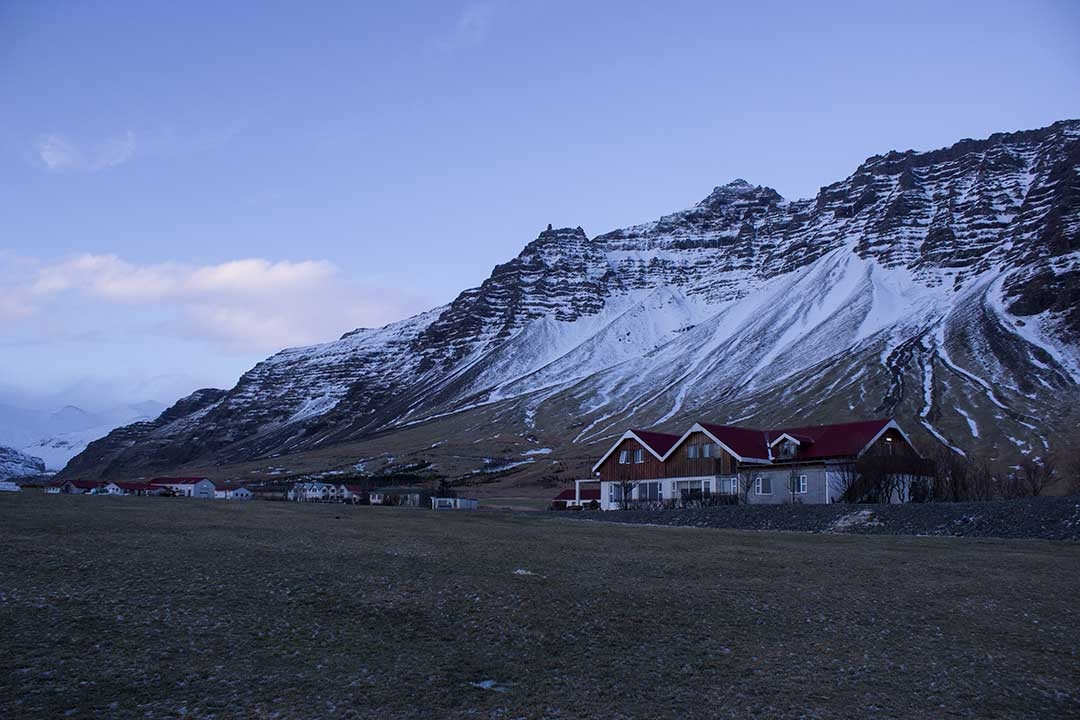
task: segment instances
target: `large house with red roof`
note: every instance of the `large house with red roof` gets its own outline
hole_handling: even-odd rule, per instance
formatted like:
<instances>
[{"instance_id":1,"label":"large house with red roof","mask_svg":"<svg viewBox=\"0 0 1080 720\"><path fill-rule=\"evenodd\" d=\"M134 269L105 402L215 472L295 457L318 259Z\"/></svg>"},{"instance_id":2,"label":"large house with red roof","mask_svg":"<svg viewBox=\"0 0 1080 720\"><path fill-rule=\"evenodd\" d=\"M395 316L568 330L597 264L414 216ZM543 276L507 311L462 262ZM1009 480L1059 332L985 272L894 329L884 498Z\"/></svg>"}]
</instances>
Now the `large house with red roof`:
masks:
<instances>
[{"instance_id":1,"label":"large house with red roof","mask_svg":"<svg viewBox=\"0 0 1080 720\"><path fill-rule=\"evenodd\" d=\"M599 488L601 509L614 509L636 503L656 503L725 496L732 501L772 504L792 502L828 503L851 498L852 487L857 487L857 468L866 468L873 458L889 458L890 472L903 472L903 478L891 484L882 499L893 500L902 499L921 465L921 459L905 433L893 419L882 419L826 425L762 430L699 422L680 435L636 430L626 431L593 466L594 479L577 481L576 498L585 490Z\"/></svg>"}]
</instances>

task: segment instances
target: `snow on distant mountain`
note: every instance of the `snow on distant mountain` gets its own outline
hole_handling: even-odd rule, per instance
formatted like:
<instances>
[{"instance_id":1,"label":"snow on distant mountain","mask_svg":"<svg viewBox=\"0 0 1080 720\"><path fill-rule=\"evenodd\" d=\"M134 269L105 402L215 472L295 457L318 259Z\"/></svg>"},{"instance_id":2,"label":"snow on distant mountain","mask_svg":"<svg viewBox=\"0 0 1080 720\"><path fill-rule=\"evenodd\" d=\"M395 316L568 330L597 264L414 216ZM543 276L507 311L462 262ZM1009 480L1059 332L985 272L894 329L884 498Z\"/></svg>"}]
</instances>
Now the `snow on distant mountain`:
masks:
<instances>
[{"instance_id":1,"label":"snow on distant mountain","mask_svg":"<svg viewBox=\"0 0 1080 720\"><path fill-rule=\"evenodd\" d=\"M38 476L45 474L46 470L45 463L39 458L28 455L7 447L0 447L0 481L18 478Z\"/></svg>"},{"instance_id":2,"label":"snow on distant mountain","mask_svg":"<svg viewBox=\"0 0 1080 720\"><path fill-rule=\"evenodd\" d=\"M71 473L113 475L183 466L219 466L375 440L386 444L423 424L438 428L439 443L423 442L424 455L447 465L463 461L462 444L503 442L509 437L551 448L556 458L585 458L628 425L679 429L697 417L744 424L793 425L893 414L923 442L999 458L1044 452L1078 427L1080 384L1080 121L1063 121L1043 129L996 135L929 152L893 152L870 158L846 179L823 188L814 199L787 201L774 190L739 180L717 188L697 205L658 220L589 238L581 228L548 229L483 282L447 305L379 329L360 329L324 345L284 350L251 369L232 390L202 390L179 402L155 420L118 429L70 462ZM482 466L483 444L470 458ZM490 440L473 436L494 429Z\"/></svg>"},{"instance_id":3,"label":"snow on distant mountain","mask_svg":"<svg viewBox=\"0 0 1080 720\"><path fill-rule=\"evenodd\" d=\"M152 420L164 410L165 406L152 400L138 403L111 407L95 412L89 412L73 405L67 405L51 411L35 410L0 404L0 443L16 448L29 455L43 460L48 471L60 471L72 457L83 451L90 442L103 437L115 428L134 422Z\"/></svg>"}]
</instances>

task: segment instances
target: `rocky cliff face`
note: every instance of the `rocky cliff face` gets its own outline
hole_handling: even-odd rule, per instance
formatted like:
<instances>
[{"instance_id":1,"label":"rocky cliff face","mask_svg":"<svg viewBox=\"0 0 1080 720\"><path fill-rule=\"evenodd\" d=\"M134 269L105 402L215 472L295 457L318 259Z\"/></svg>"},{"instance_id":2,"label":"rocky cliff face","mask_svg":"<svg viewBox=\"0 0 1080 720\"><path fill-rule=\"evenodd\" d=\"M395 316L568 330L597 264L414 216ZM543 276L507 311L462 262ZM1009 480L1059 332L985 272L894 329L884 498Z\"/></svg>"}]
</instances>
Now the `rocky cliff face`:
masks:
<instances>
[{"instance_id":1,"label":"rocky cliff face","mask_svg":"<svg viewBox=\"0 0 1080 720\"><path fill-rule=\"evenodd\" d=\"M360 329L326 345L285 350L252 368L231 391L201 391L177 404L158 420L118 430L70 462L65 475L123 475L191 465L230 464L389 435L450 416L498 407L499 432L564 454L584 457L627 425L676 427L700 416L723 422L795 424L892 413L925 441L1001 457L1045 450L1076 427L1080 372L1080 121L1064 121L1039 130L1000 134L930 152L893 152L868 159L849 178L823 188L813 200L786 201L773 190L738 180L718 188L689 210L589 239L581 229L548 229L479 287L464 292L451 304L379 329ZM439 425L442 435L468 429Z\"/></svg>"}]
</instances>

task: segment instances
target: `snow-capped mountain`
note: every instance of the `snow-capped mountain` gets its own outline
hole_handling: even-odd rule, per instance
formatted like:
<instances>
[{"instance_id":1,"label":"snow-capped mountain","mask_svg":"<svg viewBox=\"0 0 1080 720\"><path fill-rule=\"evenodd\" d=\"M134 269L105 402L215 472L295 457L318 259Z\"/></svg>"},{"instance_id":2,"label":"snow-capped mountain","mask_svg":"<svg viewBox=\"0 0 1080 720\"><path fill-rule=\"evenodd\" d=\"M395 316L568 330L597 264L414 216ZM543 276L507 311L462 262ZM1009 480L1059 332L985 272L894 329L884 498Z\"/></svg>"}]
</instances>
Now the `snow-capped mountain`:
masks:
<instances>
[{"instance_id":1,"label":"snow-capped mountain","mask_svg":"<svg viewBox=\"0 0 1080 720\"><path fill-rule=\"evenodd\" d=\"M0 404L0 443L15 448L31 456L44 460L47 471L57 471L63 468L70 459L83 451L91 441L105 437L112 429L138 421L152 420L164 410L165 406L152 400L137 403L115 406L92 412L73 405L66 405L53 410L38 410Z\"/></svg>"},{"instance_id":2,"label":"snow-capped mountain","mask_svg":"<svg viewBox=\"0 0 1080 720\"><path fill-rule=\"evenodd\" d=\"M45 463L39 458L31 456L14 449L0 446L0 481L29 477L39 476L46 473Z\"/></svg>"},{"instance_id":3,"label":"snow-capped mountain","mask_svg":"<svg viewBox=\"0 0 1080 720\"><path fill-rule=\"evenodd\" d=\"M117 475L181 466L226 465L273 457L315 453L349 442L367 452L394 445L397 454L438 460L446 468L481 464L482 448L466 458L460 447L489 438L516 438L522 450L548 444L577 470L606 441L630 425L680 428L698 417L745 424L804 424L892 414L921 441L1003 458L1045 449L1077 429L1080 382L1080 121L1063 121L1042 129L997 135L930 152L894 152L870 158L846 179L823 188L814 199L788 201L769 188L738 180L717 188L697 205L655 221L589 238L582 229L548 229L480 284L449 304L383 328L358 330L328 344L284 350L249 370L232 390L204 390L184 399L156 420L117 430L71 461L64 473ZM420 445L411 433L426 426L439 442Z\"/></svg>"}]
</instances>

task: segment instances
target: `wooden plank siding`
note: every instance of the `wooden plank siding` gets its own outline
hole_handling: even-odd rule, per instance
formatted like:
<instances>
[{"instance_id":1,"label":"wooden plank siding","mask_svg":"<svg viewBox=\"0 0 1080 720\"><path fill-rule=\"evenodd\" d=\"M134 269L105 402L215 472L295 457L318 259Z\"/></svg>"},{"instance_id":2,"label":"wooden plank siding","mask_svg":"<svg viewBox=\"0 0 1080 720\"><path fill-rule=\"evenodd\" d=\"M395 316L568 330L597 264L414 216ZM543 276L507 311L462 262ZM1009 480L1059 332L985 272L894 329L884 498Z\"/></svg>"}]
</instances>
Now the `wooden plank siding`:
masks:
<instances>
[{"instance_id":1,"label":"wooden plank siding","mask_svg":"<svg viewBox=\"0 0 1080 720\"><path fill-rule=\"evenodd\" d=\"M605 481L631 481L686 477L693 477L734 474L736 470L736 460L703 433L692 433L673 453L664 463L659 462L641 443L633 439L624 439L599 468L599 479ZM714 457L689 459L687 447L692 444L699 445L712 442ZM632 461L633 452L642 448L645 460L641 463L618 464L618 459L622 450L630 451Z\"/></svg>"},{"instance_id":2,"label":"wooden plank siding","mask_svg":"<svg viewBox=\"0 0 1080 720\"><path fill-rule=\"evenodd\" d=\"M735 459L704 433L696 432L690 434L681 444L677 446L664 463L663 476L667 478L712 476L717 475L730 475L735 473ZM691 459L688 455L688 448L692 445L700 446L707 443L712 443L713 457Z\"/></svg>"},{"instance_id":3,"label":"wooden plank siding","mask_svg":"<svg viewBox=\"0 0 1080 720\"><path fill-rule=\"evenodd\" d=\"M902 457L911 460L919 459L913 447L905 440L903 435L894 428L889 428L882 435L871 447L867 449L864 455L890 455Z\"/></svg>"},{"instance_id":4,"label":"wooden plank siding","mask_svg":"<svg viewBox=\"0 0 1080 720\"><path fill-rule=\"evenodd\" d=\"M641 443L631 438L627 438L620 443L617 448L604 462L599 469L599 479L605 481L630 481L658 479L663 477L663 468L661 462ZM619 455L624 450L629 451L631 463L627 464L619 464ZM641 449L644 457L642 464L633 462L634 451Z\"/></svg>"}]
</instances>

